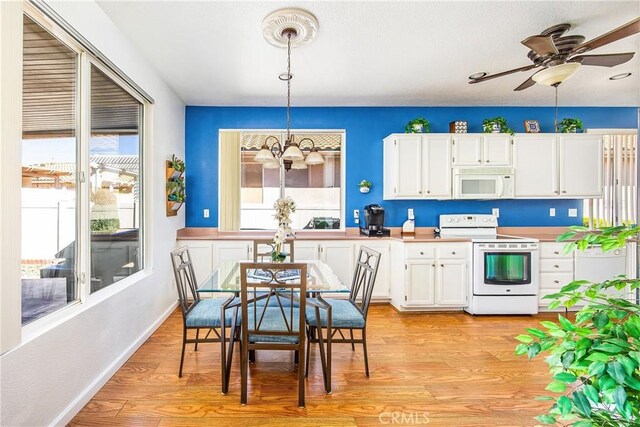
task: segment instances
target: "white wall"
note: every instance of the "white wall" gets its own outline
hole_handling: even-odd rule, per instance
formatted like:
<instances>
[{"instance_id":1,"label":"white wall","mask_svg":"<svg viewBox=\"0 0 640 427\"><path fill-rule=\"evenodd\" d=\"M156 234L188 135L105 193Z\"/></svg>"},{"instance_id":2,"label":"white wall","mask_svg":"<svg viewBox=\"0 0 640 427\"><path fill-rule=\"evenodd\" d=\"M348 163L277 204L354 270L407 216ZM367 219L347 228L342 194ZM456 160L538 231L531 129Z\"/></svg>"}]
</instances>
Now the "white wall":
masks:
<instances>
[{"instance_id":1,"label":"white wall","mask_svg":"<svg viewBox=\"0 0 640 427\"><path fill-rule=\"evenodd\" d=\"M164 161L173 153L184 159L184 104L161 79L94 1L86 2L54 2L50 5L68 22L156 100L153 109L152 144L145 146L146 169L147 212L147 233L150 238L146 251L150 256L146 275L133 283L115 284L103 291L95 294L80 307L70 307L76 313L71 317L61 319L46 332L33 335L22 333L22 343L0 357L1 392L1 425L14 426L30 426L66 423L85 403L108 377L175 306L176 292L171 278L169 252L174 246L176 230L184 226L184 208L177 217L167 218L164 211L165 183ZM19 265L6 265L3 257L2 288L19 289L20 281L7 281L6 269L19 270ZM3 180L2 192L19 192L19 188L9 188ZM3 11L1 17L4 31L7 16ZM18 40L23 36L16 34Z\"/></svg>"}]
</instances>

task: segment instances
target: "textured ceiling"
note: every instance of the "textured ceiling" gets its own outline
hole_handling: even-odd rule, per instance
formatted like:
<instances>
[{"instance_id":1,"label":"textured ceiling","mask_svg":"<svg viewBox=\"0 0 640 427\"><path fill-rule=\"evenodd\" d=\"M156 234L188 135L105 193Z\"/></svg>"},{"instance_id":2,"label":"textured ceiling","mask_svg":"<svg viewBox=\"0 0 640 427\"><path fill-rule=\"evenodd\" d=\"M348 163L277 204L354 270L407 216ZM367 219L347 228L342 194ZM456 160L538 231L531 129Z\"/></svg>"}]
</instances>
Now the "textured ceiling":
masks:
<instances>
[{"instance_id":1,"label":"textured ceiling","mask_svg":"<svg viewBox=\"0 0 640 427\"><path fill-rule=\"evenodd\" d=\"M522 105L553 105L553 88L537 85L520 93L512 91L533 72L524 72L473 85L468 85L468 75L478 71L494 73L530 64L527 55L528 50L520 41L558 23L569 22L575 27L567 34L582 34L589 40L640 16L640 1L619 2L607 1L477 1L469 2L433 1L411 2L336 1L282 2L215 1L201 2L179 1L98 1L102 8L158 70L164 79L188 105L222 105L281 106L285 102L286 86L276 77L286 69L286 52L266 43L261 34L261 20L272 11L285 7L302 7L315 15L319 22L319 33L313 43L292 51L292 106ZM636 106L640 104L640 35L636 34L590 53L636 52L636 56L628 63L612 68L582 66L575 75L560 86L560 104L567 106ZM608 77L623 72L634 72L631 78L611 82Z\"/></svg>"}]
</instances>

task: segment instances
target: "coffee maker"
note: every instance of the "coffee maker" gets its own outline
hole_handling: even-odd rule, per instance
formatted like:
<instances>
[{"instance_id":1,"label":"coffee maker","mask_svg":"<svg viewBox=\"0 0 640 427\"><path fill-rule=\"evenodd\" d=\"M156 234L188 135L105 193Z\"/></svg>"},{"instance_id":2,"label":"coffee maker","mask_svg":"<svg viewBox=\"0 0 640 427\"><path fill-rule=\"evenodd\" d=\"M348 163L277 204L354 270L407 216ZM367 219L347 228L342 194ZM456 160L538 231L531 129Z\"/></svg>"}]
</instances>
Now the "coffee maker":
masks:
<instances>
[{"instance_id":1,"label":"coffee maker","mask_svg":"<svg viewBox=\"0 0 640 427\"><path fill-rule=\"evenodd\" d=\"M390 230L384 228L384 209L381 205L372 204L364 207L365 227L360 229L361 234L371 237L386 237L390 236Z\"/></svg>"}]
</instances>

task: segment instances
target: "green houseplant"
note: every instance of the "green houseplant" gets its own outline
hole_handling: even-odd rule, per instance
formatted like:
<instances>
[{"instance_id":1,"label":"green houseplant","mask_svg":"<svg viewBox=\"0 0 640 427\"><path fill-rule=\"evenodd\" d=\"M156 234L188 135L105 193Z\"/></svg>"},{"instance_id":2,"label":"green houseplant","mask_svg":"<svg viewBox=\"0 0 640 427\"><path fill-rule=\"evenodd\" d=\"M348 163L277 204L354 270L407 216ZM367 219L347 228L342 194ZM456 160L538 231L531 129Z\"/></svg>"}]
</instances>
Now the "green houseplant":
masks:
<instances>
[{"instance_id":1,"label":"green houseplant","mask_svg":"<svg viewBox=\"0 0 640 427\"><path fill-rule=\"evenodd\" d=\"M521 342L516 348L516 355L527 355L530 359L541 353L549 354L546 360L554 380L545 388L561 396L546 396L539 399L553 402L547 414L535 417L544 424L572 425L577 427L596 426L640 426L640 306L611 292L627 288L634 292L640 287L640 280L619 276L601 283L592 283L582 280L572 282L563 287L560 292L544 297L552 300L548 308L571 307L580 302L586 304L576 313L574 322L559 314L557 322L546 321L540 322L543 328L527 328L526 333L515 338ZM573 240L564 247L566 253L576 250L583 250L592 245L601 245L603 251L623 247L629 238L637 237L640 233L640 228L628 226L607 227L591 233L586 227L576 226L558 237L558 241Z\"/></svg>"},{"instance_id":2,"label":"green houseplant","mask_svg":"<svg viewBox=\"0 0 640 427\"><path fill-rule=\"evenodd\" d=\"M483 133L493 133L497 132L508 133L512 135L515 133L508 125L506 119L502 116L498 116L493 118L488 118L483 121Z\"/></svg>"},{"instance_id":3,"label":"green houseplant","mask_svg":"<svg viewBox=\"0 0 640 427\"><path fill-rule=\"evenodd\" d=\"M562 133L574 133L583 130L583 123L580 119L574 118L565 118L558 123L558 130Z\"/></svg>"},{"instance_id":4,"label":"green houseplant","mask_svg":"<svg viewBox=\"0 0 640 427\"><path fill-rule=\"evenodd\" d=\"M178 158L177 158L175 154L172 154L171 161L170 159L169 165L175 170L179 172L184 172L185 170L185 165L184 161Z\"/></svg>"},{"instance_id":5,"label":"green houseplant","mask_svg":"<svg viewBox=\"0 0 640 427\"><path fill-rule=\"evenodd\" d=\"M405 128L405 133L426 133L430 132L430 124L428 120L422 117L418 117L408 122Z\"/></svg>"},{"instance_id":6,"label":"green houseplant","mask_svg":"<svg viewBox=\"0 0 640 427\"><path fill-rule=\"evenodd\" d=\"M372 185L373 184L369 181L364 179L358 184L359 186L361 194L362 193L367 193L369 192Z\"/></svg>"},{"instance_id":7,"label":"green houseplant","mask_svg":"<svg viewBox=\"0 0 640 427\"><path fill-rule=\"evenodd\" d=\"M186 199L186 194L184 178L183 176L176 178L172 178L168 180L166 185L169 192L168 196L168 201L183 203Z\"/></svg>"}]
</instances>

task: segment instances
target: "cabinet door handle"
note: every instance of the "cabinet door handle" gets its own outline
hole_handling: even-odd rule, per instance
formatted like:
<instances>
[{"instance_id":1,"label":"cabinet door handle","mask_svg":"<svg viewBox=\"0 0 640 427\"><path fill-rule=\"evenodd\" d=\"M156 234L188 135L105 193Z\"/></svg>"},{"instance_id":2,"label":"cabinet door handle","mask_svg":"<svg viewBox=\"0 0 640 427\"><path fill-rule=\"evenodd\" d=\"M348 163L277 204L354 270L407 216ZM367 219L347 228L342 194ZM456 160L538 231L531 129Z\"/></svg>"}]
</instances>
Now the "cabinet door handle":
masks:
<instances>
[{"instance_id":1,"label":"cabinet door handle","mask_svg":"<svg viewBox=\"0 0 640 427\"><path fill-rule=\"evenodd\" d=\"M567 193L567 191L565 190L563 190L562 193Z\"/></svg>"},{"instance_id":2,"label":"cabinet door handle","mask_svg":"<svg viewBox=\"0 0 640 427\"><path fill-rule=\"evenodd\" d=\"M490 160L486 160L486 163L490 163Z\"/></svg>"},{"instance_id":3,"label":"cabinet door handle","mask_svg":"<svg viewBox=\"0 0 640 427\"><path fill-rule=\"evenodd\" d=\"M554 283L558 284L560 282L558 280L554 280Z\"/></svg>"},{"instance_id":4,"label":"cabinet door handle","mask_svg":"<svg viewBox=\"0 0 640 427\"><path fill-rule=\"evenodd\" d=\"M554 251L554 254L557 255L560 253L558 251Z\"/></svg>"},{"instance_id":5,"label":"cabinet door handle","mask_svg":"<svg viewBox=\"0 0 640 427\"><path fill-rule=\"evenodd\" d=\"M451 254L454 255L457 253L454 251L452 251Z\"/></svg>"},{"instance_id":6,"label":"cabinet door handle","mask_svg":"<svg viewBox=\"0 0 640 427\"><path fill-rule=\"evenodd\" d=\"M430 190L427 190L428 195L430 192Z\"/></svg>"},{"instance_id":7,"label":"cabinet door handle","mask_svg":"<svg viewBox=\"0 0 640 427\"><path fill-rule=\"evenodd\" d=\"M556 194L558 194L558 191L556 190L553 192Z\"/></svg>"},{"instance_id":8,"label":"cabinet door handle","mask_svg":"<svg viewBox=\"0 0 640 427\"><path fill-rule=\"evenodd\" d=\"M424 252L420 252L420 255L424 255Z\"/></svg>"},{"instance_id":9,"label":"cabinet door handle","mask_svg":"<svg viewBox=\"0 0 640 427\"><path fill-rule=\"evenodd\" d=\"M437 265L433 264L432 263L432 267L435 267Z\"/></svg>"},{"instance_id":10,"label":"cabinet door handle","mask_svg":"<svg viewBox=\"0 0 640 427\"><path fill-rule=\"evenodd\" d=\"M444 267L444 264L440 264L441 267Z\"/></svg>"},{"instance_id":11,"label":"cabinet door handle","mask_svg":"<svg viewBox=\"0 0 640 427\"><path fill-rule=\"evenodd\" d=\"M481 160L479 159L476 161L479 163L481 163Z\"/></svg>"},{"instance_id":12,"label":"cabinet door handle","mask_svg":"<svg viewBox=\"0 0 640 427\"><path fill-rule=\"evenodd\" d=\"M559 268L559 265L554 265L555 268Z\"/></svg>"}]
</instances>

